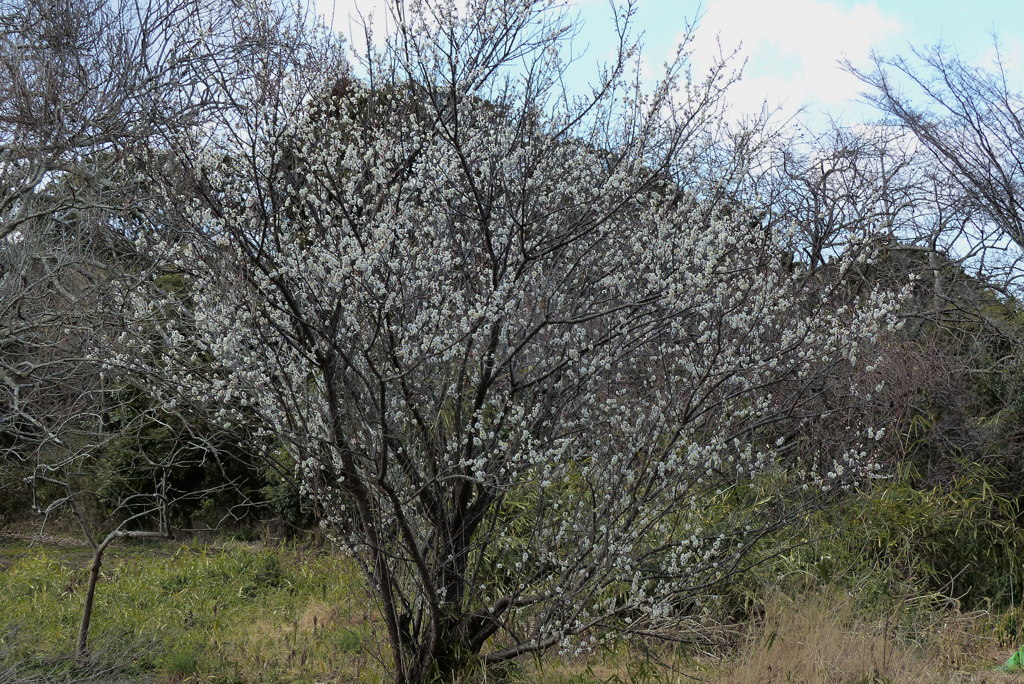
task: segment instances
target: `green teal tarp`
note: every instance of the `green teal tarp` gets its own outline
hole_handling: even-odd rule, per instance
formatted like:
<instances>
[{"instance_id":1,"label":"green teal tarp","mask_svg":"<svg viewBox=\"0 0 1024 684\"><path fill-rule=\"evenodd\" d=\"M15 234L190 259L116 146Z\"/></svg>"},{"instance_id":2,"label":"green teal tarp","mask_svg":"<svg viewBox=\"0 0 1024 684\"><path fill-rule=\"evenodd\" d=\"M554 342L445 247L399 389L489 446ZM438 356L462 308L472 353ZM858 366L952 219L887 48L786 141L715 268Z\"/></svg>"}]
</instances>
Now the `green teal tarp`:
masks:
<instances>
[{"instance_id":1,"label":"green teal tarp","mask_svg":"<svg viewBox=\"0 0 1024 684\"><path fill-rule=\"evenodd\" d=\"M1022 646L1001 666L996 669L1004 671L1020 671L1024 670L1024 646Z\"/></svg>"}]
</instances>

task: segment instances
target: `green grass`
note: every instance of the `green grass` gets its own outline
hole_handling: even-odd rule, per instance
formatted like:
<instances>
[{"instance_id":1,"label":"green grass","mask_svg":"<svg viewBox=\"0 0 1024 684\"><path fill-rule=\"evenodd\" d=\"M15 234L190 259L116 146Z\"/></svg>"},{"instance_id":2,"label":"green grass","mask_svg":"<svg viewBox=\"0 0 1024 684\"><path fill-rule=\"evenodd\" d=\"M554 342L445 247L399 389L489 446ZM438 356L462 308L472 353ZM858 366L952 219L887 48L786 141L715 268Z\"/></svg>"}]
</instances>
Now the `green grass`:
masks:
<instances>
[{"instance_id":1,"label":"green grass","mask_svg":"<svg viewBox=\"0 0 1024 684\"><path fill-rule=\"evenodd\" d=\"M258 682L381 681L385 672L374 655L381 641L373 605L356 568L344 557L316 552L229 543L219 547L152 545L123 548L105 564L97 593L90 642L96 667L160 681ZM86 573L80 554L69 554L64 550L41 547L20 551L0 574L0 643L4 665L18 664L21 674L67 676L76 665L70 660L84 597Z\"/></svg>"},{"instance_id":2,"label":"green grass","mask_svg":"<svg viewBox=\"0 0 1024 684\"><path fill-rule=\"evenodd\" d=\"M115 672L121 681L253 683L270 682L388 682L383 628L357 566L344 556L294 547L264 546L231 541L209 546L155 542L120 544L109 549L97 593L90 643L95 660L84 669L72 659L91 555L87 547L62 548L12 541L0 547L0 679L7 682L4 670L17 665L19 677L39 681L72 681L78 673ZM644 654L620 644L582 658L564 659L553 651L540 659L528 659L459 684L477 684L477 680L507 684L610 684L690 681L689 677L655 666ZM686 657L670 658L678 664Z\"/></svg>"},{"instance_id":3,"label":"green grass","mask_svg":"<svg viewBox=\"0 0 1024 684\"><path fill-rule=\"evenodd\" d=\"M226 542L214 546L155 543L124 545L110 549L97 592L90 642L92 661L83 665L72 658L84 595L89 555L87 550L13 544L0 547L6 563L0 567L0 681L19 678L25 681L73 681L78 674L113 673L119 681L164 683L204 682L224 684L343 682L388 682L385 634L373 601L354 562L341 555L305 549ZM565 684L641 683L690 681L676 676L658 676L658 668L623 645L583 658L565 661L552 652L542 660L526 659L483 677L486 682Z\"/></svg>"},{"instance_id":4,"label":"green grass","mask_svg":"<svg viewBox=\"0 0 1024 684\"><path fill-rule=\"evenodd\" d=\"M482 682L564 684L691 682L687 672L719 684L779 681L777 663L784 661L792 672L887 672L891 682L922 682L913 672L950 681L1008 681L983 672L1007 657L1024 641L1020 556L1024 543L1015 501L991 492L983 473L971 473L945 489L913 487L907 477L886 481L811 519L799 533L808 542L766 561L710 602L721 620L741 620L733 646L700 653L639 643L639 649L622 644L569 661L552 652L538 660L528 658L477 678ZM113 673L116 681L245 684L301 682L388 682L385 635L374 602L355 563L342 555L302 547L268 546L227 540L214 546L146 543L118 545L109 551L97 593L91 638L92 663L75 663L72 657L90 556L88 549L32 546L14 540L0 544L0 681L74 681L77 675ZM843 644L826 663L823 644ZM772 629L789 636L778 642ZM846 605L844 616L833 608Z\"/></svg>"}]
</instances>

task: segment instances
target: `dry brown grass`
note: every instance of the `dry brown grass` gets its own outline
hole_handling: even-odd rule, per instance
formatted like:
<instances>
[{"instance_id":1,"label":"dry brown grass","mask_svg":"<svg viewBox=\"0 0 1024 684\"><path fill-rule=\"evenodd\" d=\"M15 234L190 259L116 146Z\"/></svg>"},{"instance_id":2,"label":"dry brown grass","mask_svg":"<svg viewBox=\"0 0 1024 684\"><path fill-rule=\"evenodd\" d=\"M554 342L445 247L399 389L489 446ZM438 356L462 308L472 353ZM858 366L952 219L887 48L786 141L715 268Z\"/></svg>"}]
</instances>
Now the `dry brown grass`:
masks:
<instances>
[{"instance_id":1,"label":"dry brown grass","mask_svg":"<svg viewBox=\"0 0 1024 684\"><path fill-rule=\"evenodd\" d=\"M1024 684L1024 675L996 673L987 670L998 662L1000 652L992 640L979 636L978 624L981 614L961 614L948 610L932 624L915 626L915 640L902 635L896 620L867 619L858 615L849 598L837 593L826 593L797 600L778 595L767 603L764 616L727 670L715 680L719 684L934 684L944 682L1006 683L1017 682Z\"/></svg>"}]
</instances>

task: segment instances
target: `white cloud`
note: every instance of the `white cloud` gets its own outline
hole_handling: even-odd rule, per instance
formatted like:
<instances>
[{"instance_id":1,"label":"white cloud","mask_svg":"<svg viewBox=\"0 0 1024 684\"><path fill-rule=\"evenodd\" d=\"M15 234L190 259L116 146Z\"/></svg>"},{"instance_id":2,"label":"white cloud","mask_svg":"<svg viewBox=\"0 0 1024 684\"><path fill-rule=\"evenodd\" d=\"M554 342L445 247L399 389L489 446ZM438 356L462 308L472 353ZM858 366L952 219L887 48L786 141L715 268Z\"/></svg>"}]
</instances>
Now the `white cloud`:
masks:
<instances>
[{"instance_id":1,"label":"white cloud","mask_svg":"<svg viewBox=\"0 0 1024 684\"><path fill-rule=\"evenodd\" d=\"M732 87L730 99L740 112L757 112L765 100L771 106L785 104L784 110L791 112L807 102L815 109L826 108L833 112L856 97L864 88L857 78L841 70L837 62L844 57L862 64L871 50L904 33L904 28L895 16L882 11L875 2L866 1L844 6L835 0L708 0L694 43L694 65L699 70L707 67L719 52L718 41L726 53L742 44L741 56L748 60L743 79ZM320 11L335 29L347 35L357 51L364 51L361 22L372 17L375 42L379 45L393 26L390 8L395 0L315 0ZM583 10L586 19L593 20L602 12L603 3L596 0L569 0L570 4ZM610 48L599 35L590 34L599 52ZM670 0L644 0L653 4L676 5ZM638 30L653 30L650 26L637 25ZM456 0L458 6L465 7L465 0Z\"/></svg>"},{"instance_id":2,"label":"white cloud","mask_svg":"<svg viewBox=\"0 0 1024 684\"><path fill-rule=\"evenodd\" d=\"M771 105L783 104L790 112L805 103L832 108L853 100L863 88L858 79L842 70L837 63L845 57L855 64L863 62L873 48L901 33L904 29L894 16L885 15L875 3L859 3L847 8L826 0L711 0L700 24L694 44L694 64L699 68L707 66L721 50L727 53L742 44L740 55L748 60L743 80L735 86L730 98L741 111L756 111L764 100Z\"/></svg>"}]
</instances>

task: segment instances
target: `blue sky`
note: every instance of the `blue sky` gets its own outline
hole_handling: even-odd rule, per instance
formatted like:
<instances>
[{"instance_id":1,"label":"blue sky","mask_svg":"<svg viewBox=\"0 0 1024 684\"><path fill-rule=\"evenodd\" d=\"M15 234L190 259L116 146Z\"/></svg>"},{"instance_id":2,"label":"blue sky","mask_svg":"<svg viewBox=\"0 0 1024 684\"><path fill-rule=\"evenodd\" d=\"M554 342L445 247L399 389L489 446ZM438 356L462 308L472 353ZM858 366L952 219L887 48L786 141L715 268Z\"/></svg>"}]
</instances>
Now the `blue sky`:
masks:
<instances>
[{"instance_id":1,"label":"blue sky","mask_svg":"<svg viewBox=\"0 0 1024 684\"><path fill-rule=\"evenodd\" d=\"M993 59L993 32L999 36L1001 51L1019 88L1024 88L1024 0L716 0L639 0L636 27L644 33L644 57L654 74L673 51L689 18L702 16L694 44L693 63L697 69L705 68L721 46L728 49L742 45L741 54L747 60L743 79L730 93L735 107L741 111L757 111L764 100L788 113L805 104L812 119L820 118L826 111L850 123L872 119L873 111L856 103L862 87L856 79L840 69L837 63L844 56L856 64L865 64L872 49L886 55L909 53L909 45L924 46L941 41L956 49L965 59L985 66ZM569 0L585 24L579 39L589 45L588 58L597 61L610 53L609 10L607 0ZM388 0L316 0L327 17L333 8L335 28L345 32L357 11L375 16L376 33L382 31Z\"/></svg>"}]
</instances>

